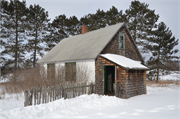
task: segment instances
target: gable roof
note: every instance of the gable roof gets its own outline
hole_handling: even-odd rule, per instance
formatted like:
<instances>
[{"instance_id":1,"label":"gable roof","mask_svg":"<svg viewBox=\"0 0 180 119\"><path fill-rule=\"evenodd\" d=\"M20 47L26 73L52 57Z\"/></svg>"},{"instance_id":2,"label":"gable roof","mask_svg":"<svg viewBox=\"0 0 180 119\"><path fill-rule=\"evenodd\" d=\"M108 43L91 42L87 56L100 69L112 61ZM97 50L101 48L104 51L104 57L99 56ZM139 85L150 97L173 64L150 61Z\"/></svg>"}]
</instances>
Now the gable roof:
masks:
<instances>
[{"instance_id":1,"label":"gable roof","mask_svg":"<svg viewBox=\"0 0 180 119\"><path fill-rule=\"evenodd\" d=\"M85 33L86 34L74 35L76 36L66 38L61 41L54 47L41 59L36 63L45 63L56 62L69 61L76 60L91 59L95 59L110 41L119 30L124 24L124 22L122 23L120 23L110 26L89 32Z\"/></svg>"}]
</instances>

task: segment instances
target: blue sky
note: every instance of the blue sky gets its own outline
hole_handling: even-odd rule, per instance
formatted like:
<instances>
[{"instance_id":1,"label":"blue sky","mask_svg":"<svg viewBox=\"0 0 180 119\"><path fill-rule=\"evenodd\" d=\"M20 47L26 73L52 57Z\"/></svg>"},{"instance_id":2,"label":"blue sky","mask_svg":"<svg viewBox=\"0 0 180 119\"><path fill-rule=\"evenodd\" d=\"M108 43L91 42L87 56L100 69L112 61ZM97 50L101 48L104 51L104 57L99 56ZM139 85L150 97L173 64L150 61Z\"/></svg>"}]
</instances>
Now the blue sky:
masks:
<instances>
[{"instance_id":1,"label":"blue sky","mask_svg":"<svg viewBox=\"0 0 180 119\"><path fill-rule=\"evenodd\" d=\"M64 14L68 17L75 15L76 17L80 18L85 15L89 13L96 13L96 10L100 9L105 11L109 10L112 6L115 6L119 11L123 9L123 13L126 9L128 9L131 3L131 0L26 0L26 2L28 6L31 4L38 4L46 10L49 14L49 18L51 18L51 22L56 16L63 14ZM179 24L180 18L180 0L140 0L140 2L144 2L148 4L149 4L149 9L154 9L156 14L159 14L160 17L158 22L164 21L163 22L169 27L176 39L180 39L180 22ZM180 42L177 48L180 49Z\"/></svg>"}]
</instances>

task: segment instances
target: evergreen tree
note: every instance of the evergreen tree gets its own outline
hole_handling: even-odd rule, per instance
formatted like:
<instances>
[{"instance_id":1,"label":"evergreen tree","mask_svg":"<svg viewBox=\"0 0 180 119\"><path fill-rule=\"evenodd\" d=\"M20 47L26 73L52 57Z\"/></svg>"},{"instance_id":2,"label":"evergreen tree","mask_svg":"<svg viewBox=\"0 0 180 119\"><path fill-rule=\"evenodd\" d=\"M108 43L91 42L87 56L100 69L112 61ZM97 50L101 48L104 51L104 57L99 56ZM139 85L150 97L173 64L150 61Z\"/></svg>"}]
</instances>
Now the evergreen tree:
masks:
<instances>
[{"instance_id":1,"label":"evergreen tree","mask_svg":"<svg viewBox=\"0 0 180 119\"><path fill-rule=\"evenodd\" d=\"M21 2L17 0L15 1L13 1L11 0L10 3L6 2L7 1L2 1L2 6L1 10L3 10L3 12L2 12L4 16L2 18L4 19L2 24L1 35L1 36L3 39L4 50L1 52L3 57L5 58L6 56L6 61L4 64L4 66L9 66L15 70L21 67L21 65L24 59L24 54L25 50L23 42L25 41L24 36L25 36L24 31L25 26L26 22L26 14L27 12L26 5L25 1Z\"/></svg>"},{"instance_id":2,"label":"evergreen tree","mask_svg":"<svg viewBox=\"0 0 180 119\"><path fill-rule=\"evenodd\" d=\"M116 9L113 5L112 8L109 10L105 12L102 10L98 9L95 14L90 14L86 15L80 19L81 25L87 25L88 27L88 31L92 31L98 29L106 27L106 26L115 24L121 22L123 22L124 16L122 15L122 11L118 12L117 7Z\"/></svg>"},{"instance_id":3,"label":"evergreen tree","mask_svg":"<svg viewBox=\"0 0 180 119\"><path fill-rule=\"evenodd\" d=\"M116 24L120 22L125 22L123 21L124 17L123 19L124 16L122 14L122 9L119 13L118 10L118 9L113 6L112 7L112 8L105 13L105 16L106 24L111 25L112 25Z\"/></svg>"},{"instance_id":4,"label":"evergreen tree","mask_svg":"<svg viewBox=\"0 0 180 119\"><path fill-rule=\"evenodd\" d=\"M43 39L47 34L47 28L49 19L48 18L48 12L45 12L45 9L41 7L38 5L30 5L28 13L28 17L27 17L29 25L28 24L28 28L26 32L26 36L28 40L27 48L29 53L31 53L30 58L33 63L33 67L35 67L36 61L38 60L38 56L41 57L43 56ZM27 62L29 63L29 59Z\"/></svg>"},{"instance_id":5,"label":"evergreen tree","mask_svg":"<svg viewBox=\"0 0 180 119\"><path fill-rule=\"evenodd\" d=\"M150 50L152 53L152 55L147 63L152 70L151 72L150 70L150 74L154 74L153 73L156 75L156 79L158 82L160 71L163 72L165 68L167 71L169 68L167 64L166 66L166 62L171 60L174 59L179 59L179 57L174 55L175 54L178 52L178 49L174 49L175 46L178 45L178 38L177 41L173 35L172 37L172 33L170 29L165 25L166 24L162 22L158 24L158 28L152 32L152 37L149 39L150 45L147 45L146 48Z\"/></svg>"},{"instance_id":6,"label":"evergreen tree","mask_svg":"<svg viewBox=\"0 0 180 119\"><path fill-rule=\"evenodd\" d=\"M73 16L68 19L67 20L67 35L70 36L76 35L81 33L81 30L80 23L76 16Z\"/></svg>"},{"instance_id":7,"label":"evergreen tree","mask_svg":"<svg viewBox=\"0 0 180 119\"><path fill-rule=\"evenodd\" d=\"M134 0L136 1L132 1L129 9L126 10L124 15L125 19L124 19L127 24L128 28L129 29L131 34L137 45L138 45L141 52L142 53L147 53L148 51L145 46L148 44L148 39L150 32L151 34L152 29L156 27L156 23L159 17L160 16L155 14L155 10L151 10L147 7L150 5Z\"/></svg>"},{"instance_id":8,"label":"evergreen tree","mask_svg":"<svg viewBox=\"0 0 180 119\"><path fill-rule=\"evenodd\" d=\"M45 50L48 51L50 50L58 43L63 39L68 37L69 36L68 31L68 26L67 28L68 22L68 18L63 14L64 15L60 15L54 19L52 23L48 25L49 36L48 34L45 38L46 48Z\"/></svg>"},{"instance_id":9,"label":"evergreen tree","mask_svg":"<svg viewBox=\"0 0 180 119\"><path fill-rule=\"evenodd\" d=\"M3 52L5 49L4 45L5 46L6 45L7 37L8 37L7 34L7 30L5 26L4 27L4 22L8 21L7 20L7 8L9 4L8 1L6 1L2 0L0 4L1 4L0 18L1 24L0 23L1 28L0 33L0 44L1 42L0 50L1 48L0 52L1 56L1 62L0 60L1 66L1 75L5 73L6 72L5 70L7 69L4 69L8 66L5 67L6 63L7 63L7 59L5 55L7 55Z\"/></svg>"}]
</instances>

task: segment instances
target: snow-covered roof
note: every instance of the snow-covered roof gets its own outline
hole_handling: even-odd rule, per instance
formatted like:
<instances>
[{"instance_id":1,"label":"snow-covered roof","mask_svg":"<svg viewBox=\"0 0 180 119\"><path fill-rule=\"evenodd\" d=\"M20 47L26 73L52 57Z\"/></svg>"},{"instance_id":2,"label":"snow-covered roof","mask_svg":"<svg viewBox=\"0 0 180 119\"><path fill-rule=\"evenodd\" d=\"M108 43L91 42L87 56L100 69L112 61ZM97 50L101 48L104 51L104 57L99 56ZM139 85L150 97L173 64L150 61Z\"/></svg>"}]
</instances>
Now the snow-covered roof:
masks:
<instances>
[{"instance_id":1,"label":"snow-covered roof","mask_svg":"<svg viewBox=\"0 0 180 119\"><path fill-rule=\"evenodd\" d=\"M95 59L101 52L104 48L110 41L119 30L124 24L125 23L119 23L114 25L113 25L103 28L89 32L88 32L84 34L76 35L72 37L66 38L61 41L53 48L41 59L36 63L60 62L65 61L81 60L88 59Z\"/></svg>"},{"instance_id":2,"label":"snow-covered roof","mask_svg":"<svg viewBox=\"0 0 180 119\"><path fill-rule=\"evenodd\" d=\"M112 54L101 54L100 56L109 60L125 68L130 69L149 69L147 67L141 64L141 61L136 61L126 57L120 55Z\"/></svg>"}]
</instances>

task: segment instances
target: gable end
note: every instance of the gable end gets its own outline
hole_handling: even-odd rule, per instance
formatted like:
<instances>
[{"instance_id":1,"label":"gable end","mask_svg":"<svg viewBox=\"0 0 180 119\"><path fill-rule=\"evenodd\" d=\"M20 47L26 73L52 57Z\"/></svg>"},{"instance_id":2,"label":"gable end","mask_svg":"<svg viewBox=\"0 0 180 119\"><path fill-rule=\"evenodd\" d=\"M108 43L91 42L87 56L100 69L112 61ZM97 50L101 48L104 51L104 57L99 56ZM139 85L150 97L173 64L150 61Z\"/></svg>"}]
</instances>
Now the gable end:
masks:
<instances>
[{"instance_id":1,"label":"gable end","mask_svg":"<svg viewBox=\"0 0 180 119\"><path fill-rule=\"evenodd\" d=\"M108 53L121 55L134 60L141 61L142 63L144 62L140 53L136 45L129 32L125 25L123 25L117 32L114 36L101 52L100 54L104 54ZM120 49L119 46L119 32L124 32L125 40L125 49Z\"/></svg>"}]
</instances>

